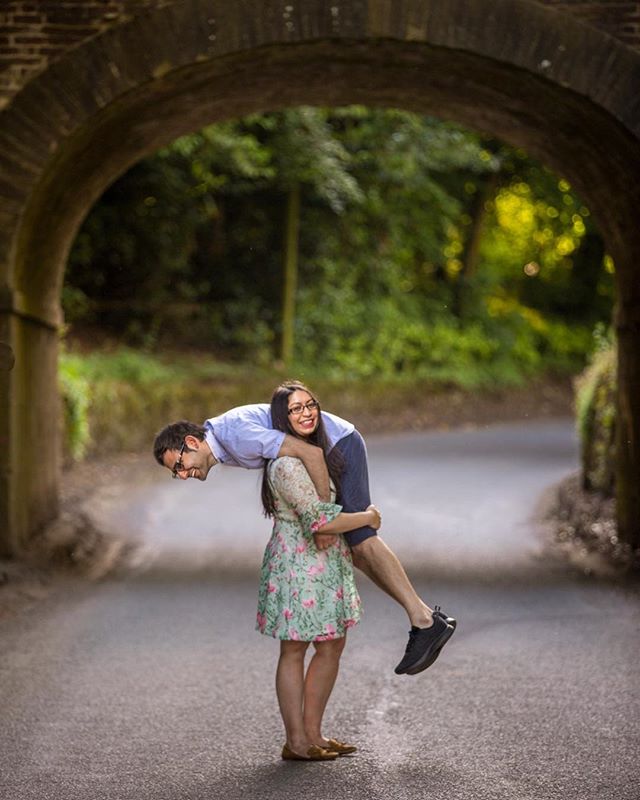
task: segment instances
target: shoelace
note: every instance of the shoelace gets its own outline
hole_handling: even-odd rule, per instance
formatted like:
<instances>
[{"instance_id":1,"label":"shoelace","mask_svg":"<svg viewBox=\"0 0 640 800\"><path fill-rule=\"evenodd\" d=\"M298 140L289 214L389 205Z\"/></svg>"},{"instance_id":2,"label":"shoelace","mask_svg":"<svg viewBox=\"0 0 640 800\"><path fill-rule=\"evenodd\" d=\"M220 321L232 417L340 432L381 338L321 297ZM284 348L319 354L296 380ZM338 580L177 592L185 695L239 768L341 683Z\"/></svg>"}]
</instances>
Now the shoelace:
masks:
<instances>
[{"instance_id":1,"label":"shoelace","mask_svg":"<svg viewBox=\"0 0 640 800\"><path fill-rule=\"evenodd\" d=\"M405 652L405 657L409 653L415 643L415 639L418 633L418 630L409 630L409 640Z\"/></svg>"},{"instance_id":2,"label":"shoelace","mask_svg":"<svg viewBox=\"0 0 640 800\"><path fill-rule=\"evenodd\" d=\"M405 651L405 655L409 653L413 646L415 642L416 637L420 630L409 630L409 640L406 647ZM434 612L441 612L441 607L437 604L434 608Z\"/></svg>"}]
</instances>

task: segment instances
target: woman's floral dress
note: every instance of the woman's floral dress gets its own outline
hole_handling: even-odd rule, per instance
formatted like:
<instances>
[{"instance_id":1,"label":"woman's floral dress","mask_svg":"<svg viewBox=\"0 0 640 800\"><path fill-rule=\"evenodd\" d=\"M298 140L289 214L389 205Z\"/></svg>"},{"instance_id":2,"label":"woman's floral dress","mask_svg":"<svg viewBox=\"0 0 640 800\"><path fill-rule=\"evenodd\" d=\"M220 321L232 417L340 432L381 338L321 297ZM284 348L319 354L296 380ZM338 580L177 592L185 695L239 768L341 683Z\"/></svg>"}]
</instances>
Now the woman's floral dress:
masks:
<instances>
[{"instance_id":1,"label":"woman's floral dress","mask_svg":"<svg viewBox=\"0 0 640 800\"><path fill-rule=\"evenodd\" d=\"M256 628L263 634L286 640L323 641L344 636L347 628L357 624L361 614L361 602L355 583L350 549L339 534L337 543L325 550L317 550L312 536L341 512L341 505L320 502L314 486L302 462L298 458L280 457L269 464L269 478L274 494L276 512L273 531L264 553L260 585Z\"/></svg>"}]
</instances>

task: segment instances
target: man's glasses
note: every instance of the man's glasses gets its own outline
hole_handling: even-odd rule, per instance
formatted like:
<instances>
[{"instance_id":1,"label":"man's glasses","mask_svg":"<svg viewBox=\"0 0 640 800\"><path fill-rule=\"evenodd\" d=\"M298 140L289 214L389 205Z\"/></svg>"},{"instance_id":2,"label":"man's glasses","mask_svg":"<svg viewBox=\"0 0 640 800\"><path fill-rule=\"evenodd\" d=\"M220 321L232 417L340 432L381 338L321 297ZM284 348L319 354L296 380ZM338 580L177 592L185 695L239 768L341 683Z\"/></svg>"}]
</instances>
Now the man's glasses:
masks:
<instances>
[{"instance_id":1,"label":"man's glasses","mask_svg":"<svg viewBox=\"0 0 640 800\"><path fill-rule=\"evenodd\" d=\"M178 478L178 473L183 470L184 470L184 466L182 462L182 457L184 452L186 448L186 441L183 441L182 447L179 452L178 460L176 462L172 471L172 478L174 479Z\"/></svg>"},{"instance_id":2,"label":"man's glasses","mask_svg":"<svg viewBox=\"0 0 640 800\"><path fill-rule=\"evenodd\" d=\"M289 415L298 415L302 414L305 409L309 411L313 411L319 408L319 404L316 400L311 400L304 404L298 403L293 405L289 407L288 412Z\"/></svg>"}]
</instances>

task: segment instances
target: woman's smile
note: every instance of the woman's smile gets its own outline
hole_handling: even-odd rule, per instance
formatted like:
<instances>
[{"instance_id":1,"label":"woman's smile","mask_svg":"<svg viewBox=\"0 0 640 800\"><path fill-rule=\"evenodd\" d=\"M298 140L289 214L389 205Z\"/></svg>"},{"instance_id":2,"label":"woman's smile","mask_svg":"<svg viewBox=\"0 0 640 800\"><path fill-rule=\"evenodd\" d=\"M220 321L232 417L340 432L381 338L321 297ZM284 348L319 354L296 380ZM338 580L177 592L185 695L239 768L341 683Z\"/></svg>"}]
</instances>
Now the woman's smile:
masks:
<instances>
[{"instance_id":1,"label":"woman's smile","mask_svg":"<svg viewBox=\"0 0 640 800\"><path fill-rule=\"evenodd\" d=\"M315 400L308 392L301 390L296 390L290 394L288 398L289 418L289 423L294 432L302 436L309 436L314 432L318 424L319 418L319 411L317 407L310 409L309 404L314 404Z\"/></svg>"}]
</instances>

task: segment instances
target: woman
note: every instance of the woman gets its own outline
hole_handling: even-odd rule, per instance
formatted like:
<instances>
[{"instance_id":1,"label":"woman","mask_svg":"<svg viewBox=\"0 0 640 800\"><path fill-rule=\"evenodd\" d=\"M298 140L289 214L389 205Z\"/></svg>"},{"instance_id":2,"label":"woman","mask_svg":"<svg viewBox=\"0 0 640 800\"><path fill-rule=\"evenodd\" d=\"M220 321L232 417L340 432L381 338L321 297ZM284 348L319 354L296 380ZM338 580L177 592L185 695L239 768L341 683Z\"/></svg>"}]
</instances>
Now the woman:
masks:
<instances>
[{"instance_id":1,"label":"woman","mask_svg":"<svg viewBox=\"0 0 640 800\"><path fill-rule=\"evenodd\" d=\"M326 550L317 550L313 533L339 534L368 525L378 530L381 520L378 510L373 506L360 513L342 513L339 504L321 502L313 484L301 461L290 457L282 457L266 463L264 470L262 496L265 514L274 518L273 533L264 553L256 627L260 632L281 639L279 660L276 675L276 692L286 732L282 758L288 760L333 760L339 755L354 752L356 747L322 736L322 717L338 673L339 660L346 641L346 631L360 619L361 603L355 584L350 549L340 538ZM338 452L327 453L328 445L318 402L303 384L292 382L278 386L271 399L272 426L323 448L332 482L332 500L336 497L341 467ZM316 650L305 673L304 660L310 642Z\"/></svg>"}]
</instances>

